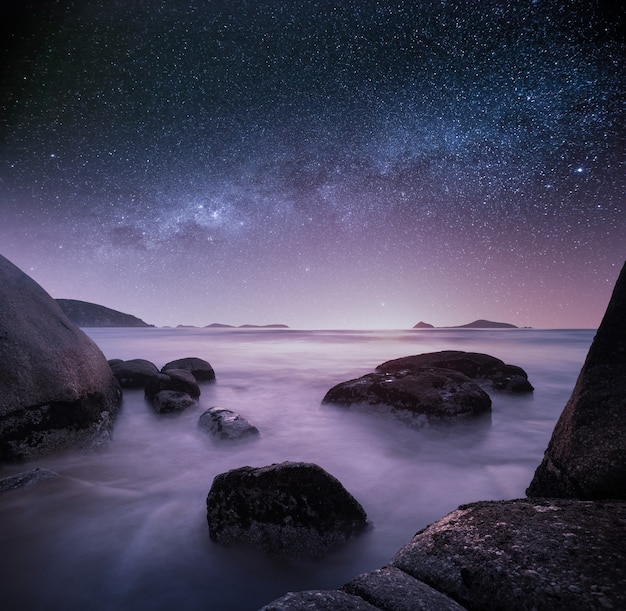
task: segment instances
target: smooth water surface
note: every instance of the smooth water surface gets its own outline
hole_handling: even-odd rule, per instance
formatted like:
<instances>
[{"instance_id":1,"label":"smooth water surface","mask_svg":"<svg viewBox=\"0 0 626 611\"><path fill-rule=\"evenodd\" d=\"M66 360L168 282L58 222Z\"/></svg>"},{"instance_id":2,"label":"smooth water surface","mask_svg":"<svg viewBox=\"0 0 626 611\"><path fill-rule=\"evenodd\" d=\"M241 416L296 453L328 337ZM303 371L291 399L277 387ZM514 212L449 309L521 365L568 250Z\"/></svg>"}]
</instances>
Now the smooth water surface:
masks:
<instances>
[{"instance_id":1,"label":"smooth water surface","mask_svg":"<svg viewBox=\"0 0 626 611\"><path fill-rule=\"evenodd\" d=\"M594 330L543 330L307 331L255 329L141 329L86 329L108 358L146 358L160 367L172 359L195 356L208 360L216 370L217 382L203 385L199 406L175 416L156 416L139 391L127 391L112 443L104 450L50 457L20 466L3 467L1 477L37 466L49 468L64 476L0 496L0 543L3 559L0 575L0 604L3 610L195 610L253 610L291 590L336 588L361 573L384 565L414 533L467 501L521 498L542 457L556 421L569 397L594 335ZM373 527L339 553L319 563L278 561L247 550L225 548L209 541L204 502L215 474L246 465L261 466L289 460L315 462L339 479L364 507ZM319 404L327 390L335 384L365 374L387 359L447 349L483 352L524 368L536 390L532 396L518 397L492 393L493 411L490 424L457 426L443 433L410 430L390 419ZM217 442L196 427L200 413L216 405L238 411L262 431L259 440Z\"/></svg>"}]
</instances>

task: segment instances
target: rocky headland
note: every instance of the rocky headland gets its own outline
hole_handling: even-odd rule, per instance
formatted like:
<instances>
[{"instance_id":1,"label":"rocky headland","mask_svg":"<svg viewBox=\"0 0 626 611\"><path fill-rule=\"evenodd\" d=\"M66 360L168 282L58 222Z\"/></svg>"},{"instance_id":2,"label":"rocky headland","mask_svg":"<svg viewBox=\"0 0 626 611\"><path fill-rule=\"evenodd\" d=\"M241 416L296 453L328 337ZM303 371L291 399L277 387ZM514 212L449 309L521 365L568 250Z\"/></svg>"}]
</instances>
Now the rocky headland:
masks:
<instances>
[{"instance_id":1,"label":"rocky headland","mask_svg":"<svg viewBox=\"0 0 626 611\"><path fill-rule=\"evenodd\" d=\"M68 318L76 325L80 327L154 327L154 325L149 324L134 316L97 304L71 299L56 299L56 301Z\"/></svg>"}]
</instances>

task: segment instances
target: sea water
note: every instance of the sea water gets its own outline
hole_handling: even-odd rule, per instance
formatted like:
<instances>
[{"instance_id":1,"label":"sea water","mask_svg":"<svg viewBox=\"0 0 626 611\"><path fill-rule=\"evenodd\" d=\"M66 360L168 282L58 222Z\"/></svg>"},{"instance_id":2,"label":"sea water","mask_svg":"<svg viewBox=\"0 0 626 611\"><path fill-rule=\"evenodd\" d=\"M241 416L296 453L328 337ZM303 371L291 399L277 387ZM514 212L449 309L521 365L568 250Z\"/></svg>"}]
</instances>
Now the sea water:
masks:
<instances>
[{"instance_id":1,"label":"sea water","mask_svg":"<svg viewBox=\"0 0 626 611\"><path fill-rule=\"evenodd\" d=\"M0 469L0 478L33 467L49 468L64 476L0 495L0 607L6 611L33 610L254 610L289 591L336 588L359 574L382 566L419 530L466 502L522 497L545 450L556 421L570 395L594 335L594 330L531 330L300 331L285 329L85 329L109 359L147 358L160 367L170 360L192 356L208 360L216 371L216 383L203 384L198 406L176 415L156 416L139 390L127 390L112 441L106 448L87 453L74 452ZM220 546L209 539L205 501L215 475L245 465L256 467L284 461L314 462L339 479L366 510L371 527L343 549L320 562L298 562L269 558L260 552ZM492 393L492 420L454 426L445 431L414 431L388 418L320 404L327 390L337 383L368 373L387 359L448 349L481 352L525 368L536 391L524 397ZM236 442L216 441L196 426L200 414L213 405L235 410L260 429L260 438Z\"/></svg>"}]
</instances>

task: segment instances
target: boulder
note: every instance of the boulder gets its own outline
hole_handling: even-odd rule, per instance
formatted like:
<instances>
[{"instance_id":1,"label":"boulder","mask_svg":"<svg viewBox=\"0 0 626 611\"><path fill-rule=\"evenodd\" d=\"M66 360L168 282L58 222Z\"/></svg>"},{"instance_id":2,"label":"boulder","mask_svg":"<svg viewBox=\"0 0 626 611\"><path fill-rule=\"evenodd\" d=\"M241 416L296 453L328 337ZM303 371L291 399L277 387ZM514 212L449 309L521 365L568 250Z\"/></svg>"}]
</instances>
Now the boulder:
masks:
<instances>
[{"instance_id":1,"label":"boulder","mask_svg":"<svg viewBox=\"0 0 626 611\"><path fill-rule=\"evenodd\" d=\"M184 370L190 372L198 382L213 381L216 379L215 373L211 365L205 360L195 357L187 357L170 362L163 366L161 370L163 373L167 373L168 371L173 369Z\"/></svg>"},{"instance_id":2,"label":"boulder","mask_svg":"<svg viewBox=\"0 0 626 611\"><path fill-rule=\"evenodd\" d=\"M407 369L386 373L371 373L354 380L341 383L330 389L323 399L322 403L349 407L376 413L389 413L412 428L422 428L429 425L447 423L483 414L488 414L491 410L491 400L485 391L465 375L453 370L423 367L412 370Z\"/></svg>"},{"instance_id":3,"label":"boulder","mask_svg":"<svg viewBox=\"0 0 626 611\"><path fill-rule=\"evenodd\" d=\"M59 306L39 285L5 258L0 256L0 410L0 461L16 461L33 459L59 450L101 442L109 437L121 402L121 390L104 356L94 342L68 319Z\"/></svg>"},{"instance_id":4,"label":"boulder","mask_svg":"<svg viewBox=\"0 0 626 611\"><path fill-rule=\"evenodd\" d=\"M259 435L259 430L247 420L235 412L230 410L218 407L211 407L201 415L198 423L199 427L206 430L218 439L232 440Z\"/></svg>"},{"instance_id":5,"label":"boulder","mask_svg":"<svg viewBox=\"0 0 626 611\"><path fill-rule=\"evenodd\" d=\"M158 375L159 371L157 367L151 362L144 359L133 359L124 361L116 359L109 362L113 374L117 379L123 388L144 388L154 378Z\"/></svg>"},{"instance_id":6,"label":"boulder","mask_svg":"<svg viewBox=\"0 0 626 611\"><path fill-rule=\"evenodd\" d=\"M523 500L487 501L464 505L416 534L394 557L390 564L446 594L469 609L488 609L564 611L595 609L625 609L626 602L626 502L589 502L566 500Z\"/></svg>"},{"instance_id":7,"label":"boulder","mask_svg":"<svg viewBox=\"0 0 626 611\"><path fill-rule=\"evenodd\" d=\"M375 371L383 373L391 373L407 369L414 370L426 367L452 369L461 373L479 383L484 384L496 390L518 393L532 392L534 388L530 383L526 372L518 366L506 364L501 360L486 354L450 350L404 357L388 361L378 366Z\"/></svg>"},{"instance_id":8,"label":"boulder","mask_svg":"<svg viewBox=\"0 0 626 611\"><path fill-rule=\"evenodd\" d=\"M191 397L187 393L171 390L163 390L155 394L152 400L152 405L156 412L160 414L176 412L180 412L192 406L197 405L197 401Z\"/></svg>"},{"instance_id":9,"label":"boulder","mask_svg":"<svg viewBox=\"0 0 626 611\"><path fill-rule=\"evenodd\" d=\"M314 591L290 592L278 599L262 607L260 611L372 611L380 611L379 607L375 607L364 600L363 599L338 590L312 590Z\"/></svg>"},{"instance_id":10,"label":"boulder","mask_svg":"<svg viewBox=\"0 0 626 611\"><path fill-rule=\"evenodd\" d=\"M200 389L193 375L188 371L177 369L171 369L164 373L158 373L148 381L145 387L145 396L152 401L156 394L164 390L169 390L181 392L188 394L192 398L197 399L201 394Z\"/></svg>"},{"instance_id":11,"label":"boulder","mask_svg":"<svg viewBox=\"0 0 626 611\"><path fill-rule=\"evenodd\" d=\"M544 456L526 493L532 497L554 497L588 499L626 499L626 265L623 266L611 298L572 393L556 425Z\"/></svg>"},{"instance_id":12,"label":"boulder","mask_svg":"<svg viewBox=\"0 0 626 611\"><path fill-rule=\"evenodd\" d=\"M213 541L224 544L242 544L261 549L270 554L303 559L320 559L344 544L367 527L367 516L362 507L337 479L315 464L291 462L286 462L259 468L241 467L216 476L207 498L207 517L210 537Z\"/></svg>"},{"instance_id":13,"label":"boulder","mask_svg":"<svg viewBox=\"0 0 626 611\"><path fill-rule=\"evenodd\" d=\"M464 611L463 607L447 596L400 570L394 567L384 567L361 575L344 585L340 590L359 597L381 609L397 611Z\"/></svg>"}]
</instances>

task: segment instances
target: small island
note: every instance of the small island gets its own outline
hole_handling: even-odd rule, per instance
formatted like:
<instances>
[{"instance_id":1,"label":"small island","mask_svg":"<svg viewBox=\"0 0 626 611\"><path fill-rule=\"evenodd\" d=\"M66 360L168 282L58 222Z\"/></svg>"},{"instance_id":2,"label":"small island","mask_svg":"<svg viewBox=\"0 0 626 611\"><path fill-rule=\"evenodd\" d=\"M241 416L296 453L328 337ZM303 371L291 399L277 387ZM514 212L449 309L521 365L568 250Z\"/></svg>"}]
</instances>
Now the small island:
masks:
<instances>
[{"instance_id":1,"label":"small island","mask_svg":"<svg viewBox=\"0 0 626 611\"><path fill-rule=\"evenodd\" d=\"M436 329L434 328L443 329L515 329L520 328L515 325L508 323L491 321L483 319L479 319L463 325L444 327L436 327L428 323L421 321L412 327L415 329Z\"/></svg>"}]
</instances>

